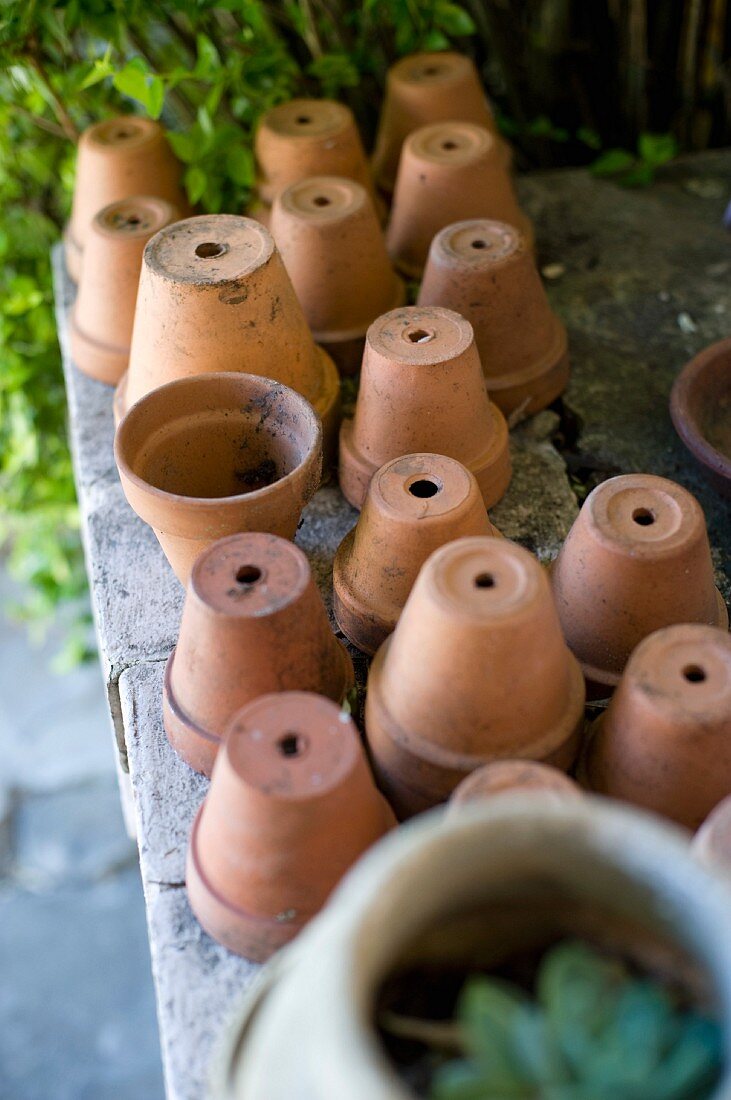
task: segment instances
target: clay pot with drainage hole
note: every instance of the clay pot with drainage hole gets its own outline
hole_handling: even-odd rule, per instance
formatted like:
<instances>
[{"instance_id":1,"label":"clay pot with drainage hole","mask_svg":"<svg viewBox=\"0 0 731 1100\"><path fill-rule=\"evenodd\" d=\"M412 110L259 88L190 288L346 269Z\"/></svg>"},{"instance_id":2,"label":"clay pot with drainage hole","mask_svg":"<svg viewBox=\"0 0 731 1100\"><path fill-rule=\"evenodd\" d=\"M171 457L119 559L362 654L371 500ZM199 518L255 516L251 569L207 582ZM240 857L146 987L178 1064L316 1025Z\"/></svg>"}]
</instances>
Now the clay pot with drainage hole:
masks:
<instances>
[{"instance_id":1,"label":"clay pot with drainage hole","mask_svg":"<svg viewBox=\"0 0 731 1100\"><path fill-rule=\"evenodd\" d=\"M385 192L391 193L394 187L400 154L405 139L415 130L429 124L456 120L474 123L497 135L495 120L473 61L468 56L453 52L412 54L400 59L389 69L372 162L377 185Z\"/></svg>"},{"instance_id":2,"label":"clay pot with drainage hole","mask_svg":"<svg viewBox=\"0 0 731 1100\"><path fill-rule=\"evenodd\" d=\"M728 628L728 615L723 599L714 585L713 567L703 512L695 498L685 489L670 480L651 475L631 474L611 478L596 487L586 500L551 570L552 583L561 622L570 647L582 665L591 698L606 697L615 689L632 650L652 631L680 622L696 622Z\"/></svg>"},{"instance_id":3,"label":"clay pot with drainage hole","mask_svg":"<svg viewBox=\"0 0 731 1100\"><path fill-rule=\"evenodd\" d=\"M233 718L214 769L210 789L194 823L189 845L186 879L191 907L206 931L231 951L256 961L263 961L295 935L322 907L338 881L363 852L395 825L394 815L374 785L356 728L350 717L329 699L305 692L281 692L260 697L240 710Z\"/></svg>"},{"instance_id":4,"label":"clay pot with drainage hole","mask_svg":"<svg viewBox=\"0 0 731 1100\"><path fill-rule=\"evenodd\" d=\"M101 210L92 221L85 249L78 294L72 310L70 330L71 349L74 362L85 374L109 385L115 385L127 369L143 252L147 241L162 228L177 220L179 214L173 206L162 198L136 196L113 203Z\"/></svg>"},{"instance_id":5,"label":"clay pot with drainage hole","mask_svg":"<svg viewBox=\"0 0 731 1100\"><path fill-rule=\"evenodd\" d=\"M181 221L157 234L145 248L128 371L118 387L116 402L118 416L151 390L175 379L224 370L239 371L275 379L306 397L322 421L326 445L334 449L339 411L339 377L330 356L316 346L280 256L267 229L251 219L224 214L202 216Z\"/></svg>"},{"instance_id":6,"label":"clay pot with drainage hole","mask_svg":"<svg viewBox=\"0 0 731 1100\"><path fill-rule=\"evenodd\" d=\"M178 643L167 663L164 690L164 724L171 744L193 769L209 775L226 727L234 713L259 695L288 690L314 691L340 703L355 681L350 657L331 631L326 611L304 553L292 543L275 535L258 532L234 535L214 543L196 559L188 584Z\"/></svg>"},{"instance_id":7,"label":"clay pot with drainage hole","mask_svg":"<svg viewBox=\"0 0 731 1100\"><path fill-rule=\"evenodd\" d=\"M295 99L270 109L262 117L256 130L254 147L259 173L257 188L259 199L270 207L279 193L292 184L307 177L323 175L345 177L360 183L376 200L371 173L353 114L345 105L328 99Z\"/></svg>"},{"instance_id":8,"label":"clay pot with drainage hole","mask_svg":"<svg viewBox=\"0 0 731 1100\"><path fill-rule=\"evenodd\" d=\"M518 230L506 223L487 219L473 219L448 226L434 236L418 298L419 305L442 305L461 313L472 325L490 396L506 415L518 409L527 414L535 413L549 404L564 391L570 375L566 329L550 307L528 243Z\"/></svg>"},{"instance_id":9,"label":"clay pot with drainage hole","mask_svg":"<svg viewBox=\"0 0 731 1100\"><path fill-rule=\"evenodd\" d=\"M341 429L339 475L341 488L347 500L357 508L362 507L370 480L380 466L399 456L421 452L441 454L458 460L475 474L487 508L492 507L504 494L511 476L507 425L501 412L489 400L471 326L462 316L440 307L406 307L383 315L370 326L367 335L354 418L344 421Z\"/></svg>"},{"instance_id":10,"label":"clay pot with drainage hole","mask_svg":"<svg viewBox=\"0 0 731 1100\"><path fill-rule=\"evenodd\" d=\"M574 797L581 794L581 788L566 773L548 764L524 760L500 760L480 767L461 782L450 797L450 813L469 803L503 793L519 791L523 792L530 791L550 792L559 797Z\"/></svg>"},{"instance_id":11,"label":"clay pot with drainage hole","mask_svg":"<svg viewBox=\"0 0 731 1100\"><path fill-rule=\"evenodd\" d=\"M318 176L299 181L286 189L275 199L270 226L315 340L327 350L346 374L360 366L366 329L379 315L405 303L405 287L392 269L376 213L368 193L360 184L345 178Z\"/></svg>"},{"instance_id":12,"label":"clay pot with drainage hole","mask_svg":"<svg viewBox=\"0 0 731 1100\"><path fill-rule=\"evenodd\" d=\"M262 531L293 539L303 510L319 486L322 462L322 429L309 403L297 393L272 380L241 373L219 373L182 379L152 391L132 407L116 431L115 456L124 492L131 506L154 530L176 575L185 585L197 556L219 538L246 531Z\"/></svg>"},{"instance_id":13,"label":"clay pot with drainage hole","mask_svg":"<svg viewBox=\"0 0 731 1100\"><path fill-rule=\"evenodd\" d=\"M535 760L569 769L577 753L584 715L584 684L579 665L566 646L545 572L535 557L505 538L476 537L459 539L435 551L421 569L393 634L383 643L370 666L365 720L368 743L379 784L399 816L409 816L447 799L463 778L484 764L505 758Z\"/></svg>"},{"instance_id":14,"label":"clay pot with drainage hole","mask_svg":"<svg viewBox=\"0 0 731 1100\"><path fill-rule=\"evenodd\" d=\"M448 542L463 536L500 534L490 521L475 477L458 461L439 454L411 454L392 460L377 471L370 483L363 510L355 527L340 544L334 560L333 573L335 618L346 637L363 652L373 654L394 629L420 568L432 552Z\"/></svg>"},{"instance_id":15,"label":"clay pot with drainage hole","mask_svg":"<svg viewBox=\"0 0 731 1100\"><path fill-rule=\"evenodd\" d=\"M631 656L610 705L593 726L586 754L584 772L587 783L596 791L652 810L695 830L719 802L731 792L731 636L724 629L685 623L661 629L643 640Z\"/></svg>"},{"instance_id":16,"label":"clay pot with drainage hole","mask_svg":"<svg viewBox=\"0 0 731 1100\"><path fill-rule=\"evenodd\" d=\"M521 231L531 249L533 245L533 231L530 221L520 208L497 141L485 128L468 123L446 122L420 128L409 136L403 146L386 240L388 251L397 269L410 278L421 278L433 237L445 226L468 219L490 219L503 221Z\"/></svg>"},{"instance_id":17,"label":"clay pot with drainage hole","mask_svg":"<svg viewBox=\"0 0 731 1100\"><path fill-rule=\"evenodd\" d=\"M74 282L80 279L82 258L92 222L99 211L112 203L138 195L154 196L165 200L185 216L190 208L181 186L181 167L174 155L161 126L152 120L134 116L121 116L94 124L81 135L78 146L76 175L71 216L64 234L65 263Z\"/></svg>"}]
</instances>

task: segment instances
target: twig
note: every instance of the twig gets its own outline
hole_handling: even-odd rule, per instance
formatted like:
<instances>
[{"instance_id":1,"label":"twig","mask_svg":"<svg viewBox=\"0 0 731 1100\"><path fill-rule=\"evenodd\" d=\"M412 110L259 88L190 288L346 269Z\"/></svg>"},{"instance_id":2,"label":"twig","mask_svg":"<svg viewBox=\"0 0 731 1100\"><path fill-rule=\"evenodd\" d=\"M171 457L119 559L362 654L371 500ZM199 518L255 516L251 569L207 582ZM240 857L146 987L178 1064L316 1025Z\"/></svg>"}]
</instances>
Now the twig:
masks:
<instances>
[{"instance_id":1,"label":"twig","mask_svg":"<svg viewBox=\"0 0 731 1100\"><path fill-rule=\"evenodd\" d=\"M38 54L38 46L35 40L31 39L28 43L28 48L24 55L40 80L50 100L64 135L67 139L76 144L79 138L79 131L73 121L60 98L53 87Z\"/></svg>"},{"instance_id":2,"label":"twig","mask_svg":"<svg viewBox=\"0 0 731 1100\"><path fill-rule=\"evenodd\" d=\"M462 1033L458 1024L454 1022L440 1022L402 1016L390 1011L382 1012L379 1020L380 1026L390 1035L419 1042L432 1047L452 1053L464 1053L464 1045Z\"/></svg>"},{"instance_id":3,"label":"twig","mask_svg":"<svg viewBox=\"0 0 731 1100\"><path fill-rule=\"evenodd\" d=\"M67 136L66 132L61 125L50 120L34 114L30 111L20 105L15 104L14 109L17 113L23 115L39 128L57 137L66 138Z\"/></svg>"}]
</instances>

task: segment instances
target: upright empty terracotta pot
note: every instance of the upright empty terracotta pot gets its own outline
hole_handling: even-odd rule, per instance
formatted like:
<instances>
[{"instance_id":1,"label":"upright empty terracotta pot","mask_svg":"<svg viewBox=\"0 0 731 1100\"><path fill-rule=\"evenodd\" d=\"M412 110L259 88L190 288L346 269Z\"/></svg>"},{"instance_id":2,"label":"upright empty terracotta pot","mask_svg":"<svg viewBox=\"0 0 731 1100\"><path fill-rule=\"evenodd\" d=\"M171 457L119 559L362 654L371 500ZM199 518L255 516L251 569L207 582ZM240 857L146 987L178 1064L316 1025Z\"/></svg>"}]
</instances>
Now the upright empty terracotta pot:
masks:
<instances>
[{"instance_id":1,"label":"upright empty terracotta pot","mask_svg":"<svg viewBox=\"0 0 731 1100\"><path fill-rule=\"evenodd\" d=\"M420 452L440 453L459 460L473 472L480 487L486 507L492 507L505 493L511 474L507 425L501 412L489 400L471 326L460 315L440 307L408 307L385 314L369 326L354 417L343 422L340 435L340 486L349 503L361 508L371 479L378 468L395 457Z\"/></svg>"},{"instance_id":2,"label":"upright empty terracotta pot","mask_svg":"<svg viewBox=\"0 0 731 1100\"><path fill-rule=\"evenodd\" d=\"M314 342L282 260L268 231L253 219L223 214L189 218L159 232L145 248L128 371L117 391L118 416L152 389L172 380L208 372L241 371L275 379L306 397L322 420L326 443L334 440L339 410L339 378L332 360Z\"/></svg>"},{"instance_id":3,"label":"upright empty terracotta pot","mask_svg":"<svg viewBox=\"0 0 731 1100\"><path fill-rule=\"evenodd\" d=\"M392 269L375 209L367 191L357 182L340 177L316 176L302 180L285 189L275 200L270 227L315 340L326 348L341 368L348 372L360 365L366 329L379 315L402 304L405 299L405 286Z\"/></svg>"},{"instance_id":4,"label":"upright empty terracotta pot","mask_svg":"<svg viewBox=\"0 0 731 1100\"><path fill-rule=\"evenodd\" d=\"M493 219L506 222L522 232L532 248L533 234L531 223L520 208L497 139L483 127L463 122L445 122L419 128L405 140L400 160L393 205L386 238L388 250L396 267L410 278L421 278L433 237L445 226L467 219Z\"/></svg>"},{"instance_id":5,"label":"upright empty terracotta pot","mask_svg":"<svg viewBox=\"0 0 731 1100\"><path fill-rule=\"evenodd\" d=\"M467 56L454 52L412 54L398 60L388 71L385 91L373 156L373 169L378 187L389 193L393 192L402 144L411 132L427 124L457 120L473 123L497 134L495 120L473 61Z\"/></svg>"},{"instance_id":6,"label":"upright empty terracotta pot","mask_svg":"<svg viewBox=\"0 0 731 1100\"><path fill-rule=\"evenodd\" d=\"M476 341L491 398L507 414L519 409L526 413L533 413L549 404L565 389L570 375L566 329L550 307L528 243L519 231L506 223L487 219L473 219L448 226L434 236L418 299L419 305L442 305L461 313L473 326Z\"/></svg>"},{"instance_id":7,"label":"upright empty terracotta pot","mask_svg":"<svg viewBox=\"0 0 731 1100\"><path fill-rule=\"evenodd\" d=\"M657 631L643 640L633 653L607 710L595 723L585 760L586 780L594 790L650 809L695 830L722 799L731 793L731 637L726 630L695 624L680 624Z\"/></svg>"},{"instance_id":8,"label":"upright empty terracotta pot","mask_svg":"<svg viewBox=\"0 0 731 1100\"><path fill-rule=\"evenodd\" d=\"M344 104L325 99L294 99L269 110L261 118L255 134L255 151L259 172L257 187L259 198L270 206L278 194L288 186L307 177L324 175L350 178L361 184L375 197L370 170L353 114Z\"/></svg>"},{"instance_id":9,"label":"upright empty terracotta pot","mask_svg":"<svg viewBox=\"0 0 731 1100\"><path fill-rule=\"evenodd\" d=\"M143 252L147 241L161 229L179 218L177 210L164 199L136 196L115 202L101 210L92 221L87 240L78 292L71 315L70 335L72 355L75 363L84 373L104 383L115 385L127 368Z\"/></svg>"},{"instance_id":10,"label":"upright empty terracotta pot","mask_svg":"<svg viewBox=\"0 0 731 1100\"><path fill-rule=\"evenodd\" d=\"M564 772L550 765L528 760L499 760L481 767L474 771L457 786L450 798L450 813L466 804L506 792L547 791L561 797L581 795L581 791L577 783Z\"/></svg>"},{"instance_id":11,"label":"upright empty terracotta pot","mask_svg":"<svg viewBox=\"0 0 731 1100\"><path fill-rule=\"evenodd\" d=\"M193 769L209 775L225 729L233 714L259 695L288 690L311 691L340 702L354 683L352 661L330 629L327 613L303 552L294 544L275 535L258 532L234 535L218 541L196 559L188 584L178 643L167 663L164 690L164 723L171 744Z\"/></svg>"},{"instance_id":12,"label":"upright empty terracotta pot","mask_svg":"<svg viewBox=\"0 0 731 1100\"><path fill-rule=\"evenodd\" d=\"M66 264L72 278L78 282L81 272L81 259L92 221L99 211L114 202L138 195L154 196L165 200L182 212L187 214L189 207L181 186L181 168L169 145L162 127L152 120L134 116L121 116L94 124L83 132L79 141L72 211L64 236Z\"/></svg>"},{"instance_id":13,"label":"upright empty terracotta pot","mask_svg":"<svg viewBox=\"0 0 731 1100\"><path fill-rule=\"evenodd\" d=\"M190 840L186 878L191 907L205 929L226 948L260 962L289 940L320 910L338 881L361 854L395 824L392 812L374 786L356 728L348 715L329 699L305 692L283 692L258 698L234 716L214 769L210 790L196 818Z\"/></svg>"},{"instance_id":14,"label":"upright empty terracotta pot","mask_svg":"<svg viewBox=\"0 0 731 1100\"><path fill-rule=\"evenodd\" d=\"M727 627L728 614L719 592L714 587L713 568L703 512L694 497L677 483L653 475L631 474L608 479L596 488L586 500L550 573L562 626L569 645L581 663L592 697L608 696L616 686L632 650L646 636L659 628L680 622L696 622Z\"/></svg>"},{"instance_id":15,"label":"upright empty terracotta pot","mask_svg":"<svg viewBox=\"0 0 731 1100\"><path fill-rule=\"evenodd\" d=\"M399 815L408 816L445 800L464 777L485 763L504 758L534 759L568 769L576 756L583 720L584 686L580 668L564 642L547 578L539 562L527 551L503 538L462 538L435 551L421 569L393 635L384 642L371 664L366 703L367 738L379 783Z\"/></svg>"},{"instance_id":16,"label":"upright empty terracotta pot","mask_svg":"<svg viewBox=\"0 0 731 1100\"><path fill-rule=\"evenodd\" d=\"M180 580L186 583L197 555L221 537L246 531L263 531L293 539L303 509L320 484L322 460L322 429L309 403L297 393L272 380L240 373L221 373L182 379L154 390L132 407L117 429L114 452L125 496L137 514L153 528L169 561Z\"/></svg>"},{"instance_id":17,"label":"upright empty terracotta pot","mask_svg":"<svg viewBox=\"0 0 731 1100\"><path fill-rule=\"evenodd\" d=\"M362 651L372 655L394 629L420 568L432 552L446 543L463 536L499 534L490 523L476 478L459 462L441 454L408 454L385 464L371 480L363 510L355 527L340 544L334 560L333 573L335 619L346 637Z\"/></svg>"}]
</instances>

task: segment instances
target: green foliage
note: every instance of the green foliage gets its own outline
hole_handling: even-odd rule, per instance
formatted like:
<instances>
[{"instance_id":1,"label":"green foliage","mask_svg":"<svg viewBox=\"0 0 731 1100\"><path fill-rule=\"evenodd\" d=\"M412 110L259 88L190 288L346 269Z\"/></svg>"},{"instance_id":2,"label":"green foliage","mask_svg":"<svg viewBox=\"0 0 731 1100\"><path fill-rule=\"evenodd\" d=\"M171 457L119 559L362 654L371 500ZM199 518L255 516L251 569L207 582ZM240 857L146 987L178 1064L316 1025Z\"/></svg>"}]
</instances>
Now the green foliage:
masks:
<instances>
[{"instance_id":1,"label":"green foliage","mask_svg":"<svg viewBox=\"0 0 731 1100\"><path fill-rule=\"evenodd\" d=\"M626 150L617 148L608 150L600 155L593 163L591 167L593 174L599 177L610 177L623 186L630 187L646 186L653 181L656 169L672 160L678 153L677 143L672 134L656 134L644 133L639 136L636 155Z\"/></svg>"},{"instance_id":2,"label":"green foliage","mask_svg":"<svg viewBox=\"0 0 731 1100\"><path fill-rule=\"evenodd\" d=\"M713 1092L721 1067L721 1031L716 1024L692 1010L681 1009L661 986L651 980L632 976L623 962L610 959L580 942L566 941L546 953L538 971L535 1000L516 986L496 979L476 977L466 982L457 1007L464 1051L462 1058L444 1063L435 1076L431 1100L527 1100L538 1097L548 1100L703 1100Z\"/></svg>"}]
</instances>

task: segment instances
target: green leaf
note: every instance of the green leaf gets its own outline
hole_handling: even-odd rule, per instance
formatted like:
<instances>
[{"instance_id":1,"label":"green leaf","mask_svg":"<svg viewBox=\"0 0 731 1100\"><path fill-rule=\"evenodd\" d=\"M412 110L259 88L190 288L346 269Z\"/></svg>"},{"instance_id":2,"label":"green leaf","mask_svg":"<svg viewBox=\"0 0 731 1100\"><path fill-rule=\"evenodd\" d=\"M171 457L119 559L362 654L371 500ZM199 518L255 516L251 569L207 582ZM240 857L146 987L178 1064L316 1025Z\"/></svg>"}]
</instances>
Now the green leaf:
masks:
<instances>
[{"instance_id":1,"label":"green leaf","mask_svg":"<svg viewBox=\"0 0 731 1100\"><path fill-rule=\"evenodd\" d=\"M475 24L470 14L462 7L447 0L437 0L434 9L434 20L437 26L451 36L456 37L464 37L473 35L476 30Z\"/></svg>"},{"instance_id":2,"label":"green leaf","mask_svg":"<svg viewBox=\"0 0 731 1100\"><path fill-rule=\"evenodd\" d=\"M111 47L108 48L103 57L95 60L90 71L85 78L79 85L79 90L85 90L97 84L113 74L114 67L111 61Z\"/></svg>"},{"instance_id":3,"label":"green leaf","mask_svg":"<svg viewBox=\"0 0 731 1100\"><path fill-rule=\"evenodd\" d=\"M164 100L164 84L160 77L152 74L149 69L146 62L141 58L137 57L129 61L120 71L115 74L113 82L115 88L121 93L139 102L146 110L150 117L156 119L160 116Z\"/></svg>"},{"instance_id":4,"label":"green leaf","mask_svg":"<svg viewBox=\"0 0 731 1100\"><path fill-rule=\"evenodd\" d=\"M635 163L635 157L627 151L616 147L605 152L592 163L591 172L596 176L600 177L616 175L632 167Z\"/></svg>"},{"instance_id":5,"label":"green leaf","mask_svg":"<svg viewBox=\"0 0 731 1100\"><path fill-rule=\"evenodd\" d=\"M676 140L672 134L662 134L642 133L638 141L638 152L642 160L655 167L665 164L677 155L678 149Z\"/></svg>"},{"instance_id":6,"label":"green leaf","mask_svg":"<svg viewBox=\"0 0 731 1100\"><path fill-rule=\"evenodd\" d=\"M195 204L199 202L206 190L207 184L207 178L206 174L200 166L195 165L187 169L184 180L188 197L191 203Z\"/></svg>"},{"instance_id":7,"label":"green leaf","mask_svg":"<svg viewBox=\"0 0 731 1100\"><path fill-rule=\"evenodd\" d=\"M228 175L238 186L248 187L253 184L255 176L255 164L252 151L242 144L229 149L226 155L226 167Z\"/></svg>"}]
</instances>

